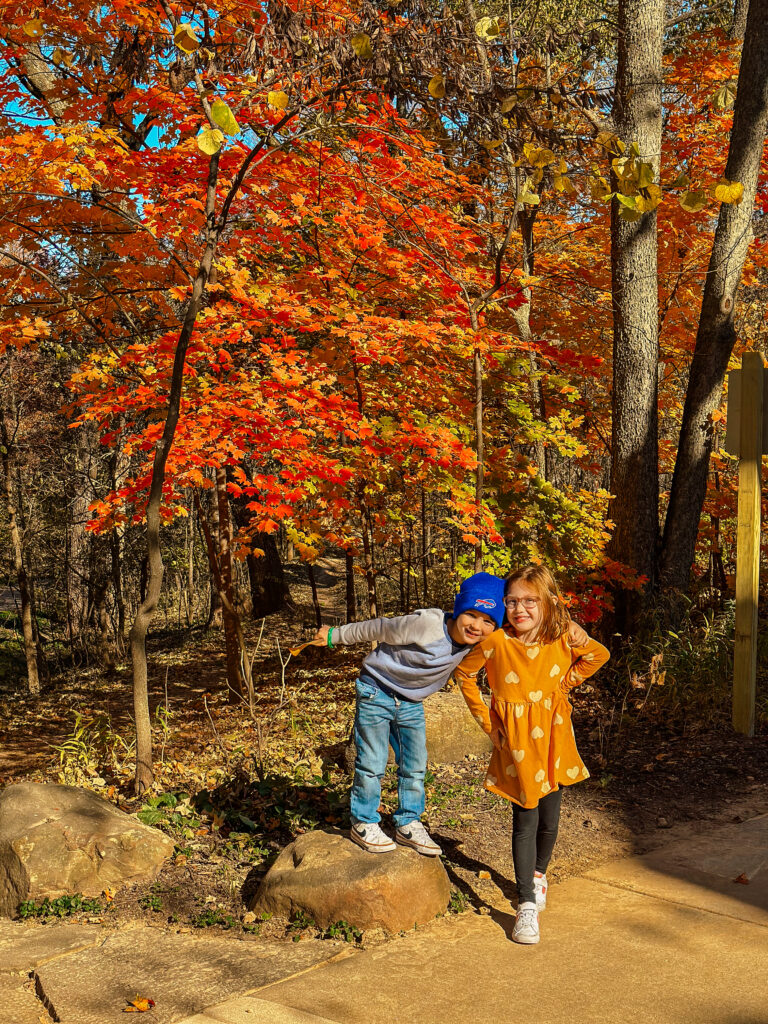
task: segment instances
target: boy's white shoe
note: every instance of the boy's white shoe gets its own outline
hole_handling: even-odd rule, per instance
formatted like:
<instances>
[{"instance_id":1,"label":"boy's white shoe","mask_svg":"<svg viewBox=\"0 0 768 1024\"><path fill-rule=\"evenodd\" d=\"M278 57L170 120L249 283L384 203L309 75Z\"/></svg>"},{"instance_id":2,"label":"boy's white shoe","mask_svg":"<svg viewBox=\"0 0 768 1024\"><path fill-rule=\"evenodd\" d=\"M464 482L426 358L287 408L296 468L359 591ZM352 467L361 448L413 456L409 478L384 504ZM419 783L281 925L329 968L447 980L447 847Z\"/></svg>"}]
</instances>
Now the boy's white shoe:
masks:
<instances>
[{"instance_id":1,"label":"boy's white shoe","mask_svg":"<svg viewBox=\"0 0 768 1024\"><path fill-rule=\"evenodd\" d=\"M423 855L433 857L440 856L443 850L432 840L423 824L419 820L415 820L396 829L395 839L398 844L410 847Z\"/></svg>"},{"instance_id":2,"label":"boy's white shoe","mask_svg":"<svg viewBox=\"0 0 768 1024\"><path fill-rule=\"evenodd\" d=\"M540 940L538 918L538 913L535 902L525 902L518 908L512 936L514 942L525 944L537 944Z\"/></svg>"},{"instance_id":3,"label":"boy's white shoe","mask_svg":"<svg viewBox=\"0 0 768 1024\"><path fill-rule=\"evenodd\" d=\"M376 853L391 852L396 849L395 843L384 832L378 823L354 822L350 830L350 839L366 851Z\"/></svg>"},{"instance_id":4,"label":"boy's white shoe","mask_svg":"<svg viewBox=\"0 0 768 1024\"><path fill-rule=\"evenodd\" d=\"M535 872L534 877L535 899L537 910L540 912L546 909L548 885L547 878L545 873Z\"/></svg>"}]
</instances>

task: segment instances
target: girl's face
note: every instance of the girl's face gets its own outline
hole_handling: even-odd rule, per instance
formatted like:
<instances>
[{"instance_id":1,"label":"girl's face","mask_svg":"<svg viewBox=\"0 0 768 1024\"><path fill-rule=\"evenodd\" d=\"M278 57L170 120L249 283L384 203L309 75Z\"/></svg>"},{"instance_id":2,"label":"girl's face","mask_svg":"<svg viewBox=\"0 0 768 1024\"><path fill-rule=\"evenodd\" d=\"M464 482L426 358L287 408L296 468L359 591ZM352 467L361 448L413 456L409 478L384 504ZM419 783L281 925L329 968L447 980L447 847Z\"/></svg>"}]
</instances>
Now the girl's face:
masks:
<instances>
[{"instance_id":1,"label":"girl's face","mask_svg":"<svg viewBox=\"0 0 768 1024\"><path fill-rule=\"evenodd\" d=\"M534 640L542 624L543 617L542 600L537 591L524 581L516 581L509 588L505 597L506 616L517 637L526 642Z\"/></svg>"}]
</instances>

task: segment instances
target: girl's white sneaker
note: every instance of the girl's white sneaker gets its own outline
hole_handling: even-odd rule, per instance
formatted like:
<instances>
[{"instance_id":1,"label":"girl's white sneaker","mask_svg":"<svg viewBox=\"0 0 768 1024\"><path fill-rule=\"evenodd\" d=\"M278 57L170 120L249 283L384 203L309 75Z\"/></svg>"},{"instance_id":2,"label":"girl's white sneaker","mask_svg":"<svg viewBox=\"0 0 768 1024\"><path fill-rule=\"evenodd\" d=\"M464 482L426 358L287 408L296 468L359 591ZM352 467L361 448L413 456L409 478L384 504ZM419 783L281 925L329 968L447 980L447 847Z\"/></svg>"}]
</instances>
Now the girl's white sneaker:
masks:
<instances>
[{"instance_id":1,"label":"girl's white sneaker","mask_svg":"<svg viewBox=\"0 0 768 1024\"><path fill-rule=\"evenodd\" d=\"M535 899L537 909L540 912L546 909L548 885L547 878L545 873L535 872L534 877Z\"/></svg>"},{"instance_id":2,"label":"girl's white sneaker","mask_svg":"<svg viewBox=\"0 0 768 1024\"><path fill-rule=\"evenodd\" d=\"M513 941L522 944L537 944L540 940L538 917L538 913L535 902L527 902L520 905L517 911L516 919L512 935Z\"/></svg>"}]
</instances>

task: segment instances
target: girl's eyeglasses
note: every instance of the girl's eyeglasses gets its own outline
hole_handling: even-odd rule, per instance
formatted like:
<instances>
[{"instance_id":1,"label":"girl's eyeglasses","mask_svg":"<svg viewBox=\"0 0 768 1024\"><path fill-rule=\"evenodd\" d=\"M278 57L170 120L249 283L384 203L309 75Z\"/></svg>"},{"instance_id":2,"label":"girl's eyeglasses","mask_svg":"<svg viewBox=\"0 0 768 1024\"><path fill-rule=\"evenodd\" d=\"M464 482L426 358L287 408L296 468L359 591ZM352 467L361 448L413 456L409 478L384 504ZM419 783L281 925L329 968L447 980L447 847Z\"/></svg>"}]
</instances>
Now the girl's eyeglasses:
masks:
<instances>
[{"instance_id":1,"label":"girl's eyeglasses","mask_svg":"<svg viewBox=\"0 0 768 1024\"><path fill-rule=\"evenodd\" d=\"M506 607L514 610L517 606L519 604L527 610L533 609L540 600L538 597L526 597L521 599L511 598L505 598L504 603Z\"/></svg>"}]
</instances>

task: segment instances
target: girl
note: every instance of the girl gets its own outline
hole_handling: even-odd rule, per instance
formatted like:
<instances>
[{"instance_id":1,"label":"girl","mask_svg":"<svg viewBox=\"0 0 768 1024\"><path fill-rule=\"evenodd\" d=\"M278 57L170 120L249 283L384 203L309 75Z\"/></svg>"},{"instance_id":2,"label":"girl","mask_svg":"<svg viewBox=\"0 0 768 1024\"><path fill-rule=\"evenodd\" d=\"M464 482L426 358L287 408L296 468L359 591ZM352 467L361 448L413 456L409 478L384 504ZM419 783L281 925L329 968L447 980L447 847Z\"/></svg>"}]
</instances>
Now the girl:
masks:
<instances>
[{"instance_id":1,"label":"girl","mask_svg":"<svg viewBox=\"0 0 768 1024\"><path fill-rule=\"evenodd\" d=\"M539 941L538 912L546 907L546 871L557 837L562 788L589 776L576 747L568 693L607 662L610 653L571 620L552 574L544 566L528 566L509 575L505 587L506 625L479 643L454 672L472 714L494 744L484 788L513 802L513 856L519 905L512 939L529 945ZM475 677L484 666L492 694L490 711L481 697Z\"/></svg>"}]
</instances>

